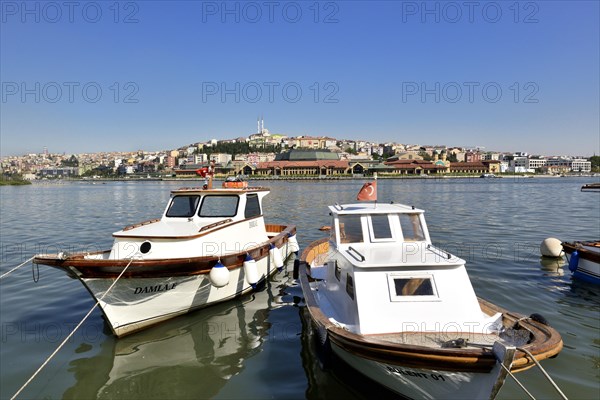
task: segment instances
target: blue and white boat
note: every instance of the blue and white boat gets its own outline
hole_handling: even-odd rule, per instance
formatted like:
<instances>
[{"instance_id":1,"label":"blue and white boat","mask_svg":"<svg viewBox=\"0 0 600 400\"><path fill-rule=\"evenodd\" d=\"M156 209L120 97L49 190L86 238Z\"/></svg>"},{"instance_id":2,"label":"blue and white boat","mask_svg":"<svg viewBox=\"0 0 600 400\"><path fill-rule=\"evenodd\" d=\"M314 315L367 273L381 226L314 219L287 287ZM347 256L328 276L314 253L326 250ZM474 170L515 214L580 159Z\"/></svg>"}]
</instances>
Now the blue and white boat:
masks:
<instances>
[{"instance_id":1,"label":"blue and white boat","mask_svg":"<svg viewBox=\"0 0 600 400\"><path fill-rule=\"evenodd\" d=\"M569 262L569 268L573 274L574 277L594 283L600 284L600 240L594 241L587 241L563 242L562 245L564 251L567 255Z\"/></svg>"}]
</instances>

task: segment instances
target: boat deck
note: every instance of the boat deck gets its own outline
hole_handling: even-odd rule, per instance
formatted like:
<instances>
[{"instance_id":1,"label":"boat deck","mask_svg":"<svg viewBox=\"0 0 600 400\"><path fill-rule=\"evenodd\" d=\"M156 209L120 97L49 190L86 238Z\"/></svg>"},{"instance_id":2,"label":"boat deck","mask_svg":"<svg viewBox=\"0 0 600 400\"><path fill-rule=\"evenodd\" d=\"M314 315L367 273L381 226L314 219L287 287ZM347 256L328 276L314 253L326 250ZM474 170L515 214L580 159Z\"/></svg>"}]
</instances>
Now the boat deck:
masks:
<instances>
[{"instance_id":1,"label":"boat deck","mask_svg":"<svg viewBox=\"0 0 600 400\"><path fill-rule=\"evenodd\" d=\"M529 340L529 332L522 330L505 332L499 335L495 334L485 334L469 332L407 332L383 334L375 334L365 335L365 337L389 342L396 344L401 344L427 347L432 348L452 348L475 349L486 347L491 348L495 341L502 339L506 344L519 347L525 345Z\"/></svg>"}]
</instances>

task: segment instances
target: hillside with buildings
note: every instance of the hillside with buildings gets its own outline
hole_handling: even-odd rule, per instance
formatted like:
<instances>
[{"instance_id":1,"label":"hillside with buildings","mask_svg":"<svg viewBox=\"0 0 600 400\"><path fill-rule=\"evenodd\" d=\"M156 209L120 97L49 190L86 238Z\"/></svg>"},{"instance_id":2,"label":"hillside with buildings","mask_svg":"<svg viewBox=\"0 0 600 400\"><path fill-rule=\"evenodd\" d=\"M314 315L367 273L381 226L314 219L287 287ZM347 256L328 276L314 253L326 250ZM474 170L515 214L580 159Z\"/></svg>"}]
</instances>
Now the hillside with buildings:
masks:
<instances>
[{"instance_id":1,"label":"hillside with buildings","mask_svg":"<svg viewBox=\"0 0 600 400\"><path fill-rule=\"evenodd\" d=\"M3 178L18 175L27 180L43 179L101 177L197 177L196 170L213 163L216 175L243 175L261 177L324 176L340 176L373 175L376 171L378 176L470 174L502 174L506 173L559 175L598 172L599 156L588 159L576 156L532 155L522 152L514 153L485 151L481 148L450 147L443 145L432 145L370 142L365 140L346 140L323 136L289 136L269 132L264 126L264 122L259 121L257 132L245 137L231 139L200 142L169 150L160 151L108 152L73 154L50 153L46 148L40 153L2 158L1 165Z\"/></svg>"}]
</instances>

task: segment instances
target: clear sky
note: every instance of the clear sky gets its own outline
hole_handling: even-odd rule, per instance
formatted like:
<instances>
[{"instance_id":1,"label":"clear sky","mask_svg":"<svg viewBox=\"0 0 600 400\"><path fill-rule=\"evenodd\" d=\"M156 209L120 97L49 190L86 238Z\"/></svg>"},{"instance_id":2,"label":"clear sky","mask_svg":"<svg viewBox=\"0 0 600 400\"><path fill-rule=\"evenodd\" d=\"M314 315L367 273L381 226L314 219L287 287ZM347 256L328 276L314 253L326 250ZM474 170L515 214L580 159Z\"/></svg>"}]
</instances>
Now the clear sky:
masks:
<instances>
[{"instance_id":1,"label":"clear sky","mask_svg":"<svg viewBox=\"0 0 600 400\"><path fill-rule=\"evenodd\" d=\"M122 2L108 1L1 1L0 76L2 88L0 123L2 156L43 151L66 153L173 149L193 142L246 136L256 131L256 117L263 114L266 126L272 133L315 135L386 142L478 146L497 151L525 151L537 155L600 155L600 13L598 1L432 1L340 1L334 2L236 1L139 1Z\"/></svg>"}]
</instances>

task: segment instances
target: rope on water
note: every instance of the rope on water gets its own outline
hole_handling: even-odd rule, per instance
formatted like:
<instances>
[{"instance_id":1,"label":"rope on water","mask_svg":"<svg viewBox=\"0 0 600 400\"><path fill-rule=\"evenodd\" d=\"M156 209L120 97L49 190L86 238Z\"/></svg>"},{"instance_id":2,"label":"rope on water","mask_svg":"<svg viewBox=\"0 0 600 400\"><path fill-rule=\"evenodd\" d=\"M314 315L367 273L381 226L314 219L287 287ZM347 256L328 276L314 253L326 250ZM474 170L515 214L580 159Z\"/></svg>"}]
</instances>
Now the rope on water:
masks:
<instances>
[{"instance_id":1,"label":"rope on water","mask_svg":"<svg viewBox=\"0 0 600 400\"><path fill-rule=\"evenodd\" d=\"M15 267L9 271L1 275L0 278L1 279L8 275L19 268L31 261L36 256L33 256L21 264Z\"/></svg>"},{"instance_id":2,"label":"rope on water","mask_svg":"<svg viewBox=\"0 0 600 400\"><path fill-rule=\"evenodd\" d=\"M520 387L531 399L535 400L535 398L525 387L515 376L504 364L500 363L499 365L508 373L508 375L512 377L513 379Z\"/></svg>"},{"instance_id":3,"label":"rope on water","mask_svg":"<svg viewBox=\"0 0 600 400\"><path fill-rule=\"evenodd\" d=\"M568 400L568 399L558 386L552 379L539 362L533 355L533 354L526 349L522 348L517 348L517 350L521 351L527 354L534 362L540 369L546 378L551 384L554 388L564 400Z\"/></svg>"},{"instance_id":4,"label":"rope on water","mask_svg":"<svg viewBox=\"0 0 600 400\"><path fill-rule=\"evenodd\" d=\"M93 311L110 291L118 281L133 261L133 259L131 259L125 268L121 272L119 275L102 296L100 299L98 299L94 305L79 323L63 341L35 372L21 387L11 398L11 400L15 399L41 371L58 352L80 327Z\"/></svg>"},{"instance_id":5,"label":"rope on water","mask_svg":"<svg viewBox=\"0 0 600 400\"><path fill-rule=\"evenodd\" d=\"M522 348L517 348L517 350L524 352L528 356L529 356L540 369L546 378L560 395L564 400L569 400L566 396L560 389L541 365L537 359L533 355L533 354L526 349ZM530 398L535 400L535 398L514 375L507 367L500 363L501 366L513 379Z\"/></svg>"}]
</instances>

